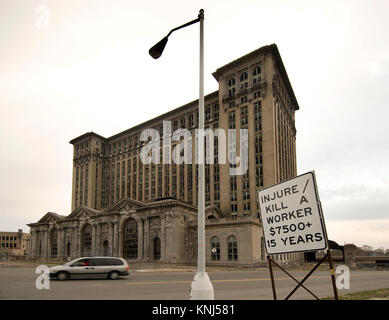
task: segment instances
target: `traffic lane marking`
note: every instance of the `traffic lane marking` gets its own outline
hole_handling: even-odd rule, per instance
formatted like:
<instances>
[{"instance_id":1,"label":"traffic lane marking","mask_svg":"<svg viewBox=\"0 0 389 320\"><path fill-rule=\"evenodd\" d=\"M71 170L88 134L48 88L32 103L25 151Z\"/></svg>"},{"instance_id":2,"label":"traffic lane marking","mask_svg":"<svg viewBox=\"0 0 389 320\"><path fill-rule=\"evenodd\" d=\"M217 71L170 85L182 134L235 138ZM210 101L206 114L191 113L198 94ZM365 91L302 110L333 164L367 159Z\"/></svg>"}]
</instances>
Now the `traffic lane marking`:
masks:
<instances>
[{"instance_id":1,"label":"traffic lane marking","mask_svg":"<svg viewBox=\"0 0 389 320\"><path fill-rule=\"evenodd\" d=\"M193 282L191 281L186 281L182 280L184 281L160 281L138 282L128 282L128 284L133 285L137 285L158 284L188 284ZM211 278L211 282L215 283L220 282L240 282L261 281L269 281L272 279L268 278L251 278L247 279L230 279L212 280ZM328 276L311 276L306 280L312 279L316 279L329 278L330 274L326 275ZM278 280L293 280L292 278L288 277L284 277L282 278L275 278L276 282ZM369 276L367 275L354 275L350 274L350 276L354 277L358 277ZM294 277L298 280L302 280L306 276L300 276L298 277Z\"/></svg>"},{"instance_id":2,"label":"traffic lane marking","mask_svg":"<svg viewBox=\"0 0 389 320\"><path fill-rule=\"evenodd\" d=\"M193 282L191 281L160 281L156 282L130 282L127 284L133 285L154 284L188 284ZM212 280L210 281L214 283L219 282L240 282L261 281L270 281L270 278L251 278L249 279L230 279L216 280ZM275 278L275 280L294 280L292 279L288 277L289 278ZM328 276L316 276L314 277L309 277L312 278L325 278ZM304 277L300 277L301 280ZM299 279L299 276L298 278L295 279Z\"/></svg>"}]
</instances>

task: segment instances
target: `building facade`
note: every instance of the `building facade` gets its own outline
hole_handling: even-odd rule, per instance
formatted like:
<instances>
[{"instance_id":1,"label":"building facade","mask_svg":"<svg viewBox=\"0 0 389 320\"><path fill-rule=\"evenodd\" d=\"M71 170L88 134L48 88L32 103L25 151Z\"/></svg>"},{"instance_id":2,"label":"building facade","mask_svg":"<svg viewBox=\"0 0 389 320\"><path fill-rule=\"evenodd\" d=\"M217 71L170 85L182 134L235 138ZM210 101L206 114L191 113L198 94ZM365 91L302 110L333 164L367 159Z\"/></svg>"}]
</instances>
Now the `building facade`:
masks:
<instances>
[{"instance_id":1,"label":"building facade","mask_svg":"<svg viewBox=\"0 0 389 320\"><path fill-rule=\"evenodd\" d=\"M30 234L24 233L22 229L19 229L18 232L0 232L0 254L2 255L23 256L27 256L29 252L29 248Z\"/></svg>"},{"instance_id":2,"label":"building facade","mask_svg":"<svg viewBox=\"0 0 389 320\"><path fill-rule=\"evenodd\" d=\"M86 133L70 141L73 146L73 175L71 212L67 217L48 212L39 222L30 224L32 237L32 253L34 257L74 257L88 255L117 255L142 261L194 262L197 254L197 189L198 173L195 158L196 150L195 131L198 126L198 101L194 101L169 112L108 138L103 137L93 132ZM272 44L258 49L216 70L213 75L219 84L219 90L205 96L205 129L208 129L205 171L205 196L207 217L206 228L208 262L252 263L263 261L265 256L257 197L258 189L297 176L295 112L299 107L276 45ZM231 152L238 154L241 148L243 129L247 133L246 150L248 170L238 175L231 174L231 168L240 167L242 163L230 164ZM153 154L156 161L146 164L141 160L140 153L156 139L158 153ZM178 165L172 159L172 151L176 148L181 156L191 149L190 161ZM158 139L152 138L143 139L144 129L154 129ZM281 258L295 260L297 255L289 255ZM230 137L230 131L236 129L236 139ZM219 147L226 144L226 150Z\"/></svg>"}]
</instances>

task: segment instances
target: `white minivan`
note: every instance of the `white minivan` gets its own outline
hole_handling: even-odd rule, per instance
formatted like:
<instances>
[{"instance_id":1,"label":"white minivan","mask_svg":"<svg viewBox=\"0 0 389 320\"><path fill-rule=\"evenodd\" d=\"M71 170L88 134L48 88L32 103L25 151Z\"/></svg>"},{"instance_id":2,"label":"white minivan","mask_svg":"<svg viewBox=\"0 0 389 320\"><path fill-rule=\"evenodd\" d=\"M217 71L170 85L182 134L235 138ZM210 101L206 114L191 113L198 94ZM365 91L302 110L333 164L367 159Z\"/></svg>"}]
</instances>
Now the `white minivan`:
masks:
<instances>
[{"instance_id":1,"label":"white minivan","mask_svg":"<svg viewBox=\"0 0 389 320\"><path fill-rule=\"evenodd\" d=\"M50 278L55 278L59 280L87 278L96 278L100 277L109 278L113 280L118 278L121 276L129 276L129 267L127 263L123 258L113 257L82 257L66 263L63 265L52 267L49 270Z\"/></svg>"}]
</instances>

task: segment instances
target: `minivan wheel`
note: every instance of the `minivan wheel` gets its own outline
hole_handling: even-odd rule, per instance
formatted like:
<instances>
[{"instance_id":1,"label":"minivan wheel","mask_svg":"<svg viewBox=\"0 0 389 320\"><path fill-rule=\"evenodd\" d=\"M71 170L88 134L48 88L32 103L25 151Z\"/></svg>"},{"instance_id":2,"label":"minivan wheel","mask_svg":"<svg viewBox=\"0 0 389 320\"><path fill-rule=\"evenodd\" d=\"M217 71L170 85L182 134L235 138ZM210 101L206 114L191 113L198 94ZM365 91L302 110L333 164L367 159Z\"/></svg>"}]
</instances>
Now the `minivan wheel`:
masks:
<instances>
[{"instance_id":1,"label":"minivan wheel","mask_svg":"<svg viewBox=\"0 0 389 320\"><path fill-rule=\"evenodd\" d=\"M119 278L119 273L117 271L113 271L109 274L109 278L112 280L115 280Z\"/></svg>"},{"instance_id":2,"label":"minivan wheel","mask_svg":"<svg viewBox=\"0 0 389 320\"><path fill-rule=\"evenodd\" d=\"M59 272L56 276L57 279L61 281L66 280L68 278L68 274L65 272Z\"/></svg>"}]
</instances>

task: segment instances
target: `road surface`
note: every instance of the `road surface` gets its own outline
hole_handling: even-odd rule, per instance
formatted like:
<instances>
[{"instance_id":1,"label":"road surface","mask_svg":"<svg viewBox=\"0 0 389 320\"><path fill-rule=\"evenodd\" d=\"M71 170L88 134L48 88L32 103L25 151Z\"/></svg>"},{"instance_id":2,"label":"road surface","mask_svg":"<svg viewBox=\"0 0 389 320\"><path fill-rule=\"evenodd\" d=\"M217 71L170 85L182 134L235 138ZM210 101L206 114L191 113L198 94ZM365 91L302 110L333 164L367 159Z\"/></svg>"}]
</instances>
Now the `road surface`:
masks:
<instances>
[{"instance_id":1,"label":"road surface","mask_svg":"<svg viewBox=\"0 0 389 320\"><path fill-rule=\"evenodd\" d=\"M38 290L35 283L38 276L33 267L0 266L0 299L62 299L77 299L150 300L189 300L190 285L194 276L194 272L167 272L133 271L129 277L124 277L117 280L100 279L72 280L61 281L51 280L49 290L44 289ZM258 271L213 271L208 273L215 290L215 299L222 300L265 300L273 298L269 274L268 270ZM367 290L383 288L389 288L389 271L350 271L350 290L339 290L339 295ZM316 271L304 284L307 288L320 297L331 296L333 292L329 271ZM284 299L295 286L297 284L281 271L275 270L277 298ZM292 299L315 299L302 288L299 288L292 297ZM308 271L289 271L300 280L306 275Z\"/></svg>"}]
</instances>

